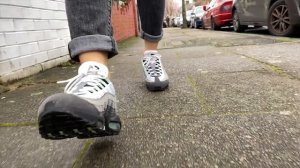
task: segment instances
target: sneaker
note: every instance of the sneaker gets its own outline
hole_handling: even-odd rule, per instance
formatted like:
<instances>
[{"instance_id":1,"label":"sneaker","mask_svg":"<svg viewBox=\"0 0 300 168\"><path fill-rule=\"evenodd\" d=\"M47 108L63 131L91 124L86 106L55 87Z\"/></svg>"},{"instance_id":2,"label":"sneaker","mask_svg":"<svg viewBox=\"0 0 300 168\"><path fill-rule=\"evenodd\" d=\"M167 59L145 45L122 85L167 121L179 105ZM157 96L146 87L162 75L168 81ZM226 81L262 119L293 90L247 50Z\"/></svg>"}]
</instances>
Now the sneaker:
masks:
<instances>
[{"instance_id":1,"label":"sneaker","mask_svg":"<svg viewBox=\"0 0 300 168\"><path fill-rule=\"evenodd\" d=\"M168 87L169 83L168 76L166 72L163 67L161 60L161 55L156 51L146 51L142 60L142 63L146 80L146 85L149 91L162 91L166 89Z\"/></svg>"},{"instance_id":2,"label":"sneaker","mask_svg":"<svg viewBox=\"0 0 300 168\"><path fill-rule=\"evenodd\" d=\"M68 83L65 88L64 93L55 94L43 101L38 110L38 117L39 131L42 137L46 139L63 139L76 137L80 139L116 135L118 135L121 129L121 122L119 117L117 114L115 90L113 85L108 78L108 70L106 66L95 62L85 62L80 67L78 71L78 75L68 80L59 82L57 83Z\"/></svg>"}]
</instances>

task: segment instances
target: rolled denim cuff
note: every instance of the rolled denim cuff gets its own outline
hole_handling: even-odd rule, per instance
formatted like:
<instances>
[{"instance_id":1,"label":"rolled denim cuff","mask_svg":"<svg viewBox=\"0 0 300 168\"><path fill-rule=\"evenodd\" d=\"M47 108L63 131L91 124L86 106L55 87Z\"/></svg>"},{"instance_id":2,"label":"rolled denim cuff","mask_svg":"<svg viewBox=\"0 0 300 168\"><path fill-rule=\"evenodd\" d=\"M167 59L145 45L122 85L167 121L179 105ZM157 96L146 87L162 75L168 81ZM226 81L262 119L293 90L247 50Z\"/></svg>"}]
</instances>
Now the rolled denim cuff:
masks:
<instances>
[{"instance_id":1,"label":"rolled denim cuff","mask_svg":"<svg viewBox=\"0 0 300 168\"><path fill-rule=\"evenodd\" d=\"M141 31L141 38L147 41L154 42L158 42L162 39L163 35L163 33L160 34L162 35L155 36L148 34L143 31Z\"/></svg>"},{"instance_id":2,"label":"rolled denim cuff","mask_svg":"<svg viewBox=\"0 0 300 168\"><path fill-rule=\"evenodd\" d=\"M117 44L113 37L104 35L85 35L87 36L82 36L72 39L68 46L71 58L72 59L76 61L80 61L79 60L78 56L82 53L88 52L91 51L104 51L108 52L108 58L112 58L114 56L118 54L117 48Z\"/></svg>"}]
</instances>

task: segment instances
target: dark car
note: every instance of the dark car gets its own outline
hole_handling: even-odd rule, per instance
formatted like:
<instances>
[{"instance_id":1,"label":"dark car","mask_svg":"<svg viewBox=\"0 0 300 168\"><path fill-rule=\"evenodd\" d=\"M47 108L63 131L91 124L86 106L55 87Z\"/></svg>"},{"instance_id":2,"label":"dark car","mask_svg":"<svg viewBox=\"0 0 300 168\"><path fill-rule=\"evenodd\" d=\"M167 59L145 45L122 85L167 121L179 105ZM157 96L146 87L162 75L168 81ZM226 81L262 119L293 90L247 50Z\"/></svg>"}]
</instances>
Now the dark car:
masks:
<instances>
[{"instance_id":1,"label":"dark car","mask_svg":"<svg viewBox=\"0 0 300 168\"><path fill-rule=\"evenodd\" d=\"M212 0L209 4L208 6L203 6L203 8L205 11L205 13L203 17L203 28L209 28L215 30L219 29L224 26L231 26L232 24L232 5L233 1L231 0Z\"/></svg>"},{"instance_id":2,"label":"dark car","mask_svg":"<svg viewBox=\"0 0 300 168\"><path fill-rule=\"evenodd\" d=\"M233 17L233 23L234 31L241 32L248 28L248 25L261 26L267 26L271 34L279 36L288 36L292 35L300 24L300 0L234 0L232 11Z\"/></svg>"},{"instance_id":3,"label":"dark car","mask_svg":"<svg viewBox=\"0 0 300 168\"><path fill-rule=\"evenodd\" d=\"M163 28L167 28L168 26L167 27L167 23L164 19L163 24Z\"/></svg>"}]
</instances>

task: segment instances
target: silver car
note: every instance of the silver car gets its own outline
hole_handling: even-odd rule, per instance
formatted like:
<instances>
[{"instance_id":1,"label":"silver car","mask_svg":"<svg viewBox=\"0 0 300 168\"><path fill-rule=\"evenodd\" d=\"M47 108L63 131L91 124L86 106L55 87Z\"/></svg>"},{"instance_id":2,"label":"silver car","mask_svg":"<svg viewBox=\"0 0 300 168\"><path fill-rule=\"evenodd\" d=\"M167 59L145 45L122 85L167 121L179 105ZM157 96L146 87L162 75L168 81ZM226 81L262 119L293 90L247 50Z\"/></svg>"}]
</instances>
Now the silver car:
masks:
<instances>
[{"instance_id":1,"label":"silver car","mask_svg":"<svg viewBox=\"0 0 300 168\"><path fill-rule=\"evenodd\" d=\"M292 35L296 31L300 30L296 28L300 25L300 0L234 0L233 5L232 11L233 17L233 23L234 31L241 32L248 28L248 25L261 26L267 26L271 34L279 36L288 36Z\"/></svg>"}]
</instances>

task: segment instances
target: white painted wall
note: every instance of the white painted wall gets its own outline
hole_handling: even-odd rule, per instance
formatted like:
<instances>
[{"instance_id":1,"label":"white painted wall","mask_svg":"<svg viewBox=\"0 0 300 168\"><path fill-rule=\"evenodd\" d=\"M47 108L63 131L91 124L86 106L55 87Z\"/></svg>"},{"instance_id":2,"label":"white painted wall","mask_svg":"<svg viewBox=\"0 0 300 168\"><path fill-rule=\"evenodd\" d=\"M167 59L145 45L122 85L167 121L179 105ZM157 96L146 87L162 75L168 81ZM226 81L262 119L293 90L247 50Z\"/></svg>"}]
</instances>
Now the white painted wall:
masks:
<instances>
[{"instance_id":1,"label":"white painted wall","mask_svg":"<svg viewBox=\"0 0 300 168\"><path fill-rule=\"evenodd\" d=\"M65 5L64 0L0 0L0 80L5 76L5 80L9 80L8 77L11 73L12 78L24 77L31 74L25 74L20 75L24 69L28 73L28 68L36 66L36 65L51 61L58 63L55 59L66 60L60 58L62 57L66 58L68 54L67 45L70 39L67 20L65 12ZM12 74L18 73L17 77ZM48 67L51 67L48 63Z\"/></svg>"}]
</instances>

